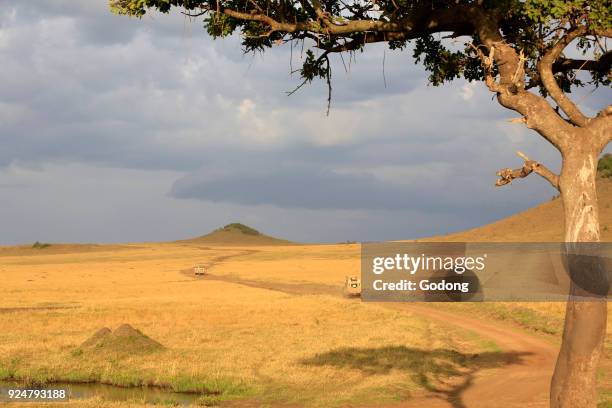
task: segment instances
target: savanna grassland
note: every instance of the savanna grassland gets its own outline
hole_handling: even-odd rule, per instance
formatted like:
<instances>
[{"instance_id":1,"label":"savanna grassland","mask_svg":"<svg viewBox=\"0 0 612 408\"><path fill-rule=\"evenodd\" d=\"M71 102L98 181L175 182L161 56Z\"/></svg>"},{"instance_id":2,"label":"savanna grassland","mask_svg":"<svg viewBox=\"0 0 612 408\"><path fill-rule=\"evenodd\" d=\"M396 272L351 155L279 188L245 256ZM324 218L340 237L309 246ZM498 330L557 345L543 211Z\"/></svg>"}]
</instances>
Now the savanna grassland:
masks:
<instances>
[{"instance_id":1,"label":"savanna grassland","mask_svg":"<svg viewBox=\"0 0 612 408\"><path fill-rule=\"evenodd\" d=\"M328 406L356 403L368 405L404 400L424 389L440 375L447 375L462 365L470 354L495 351L495 345L463 329L444 326L412 314L343 298L340 294L344 274L358 272L358 245L333 246L201 247L195 243L131 245L106 252L74 249L66 253L45 254L44 249L24 255L11 254L2 257L2 296L0 302L0 378L24 380L31 384L58 381L91 381L128 386L145 384L165 386L177 391L195 391L209 394L205 401L244 398L270 403ZM210 270L221 275L244 275L262 282L278 282L284 273L286 282L320 282L333 286L338 294L290 293L214 279L197 280L183 272L196 262L213 262L218 258L226 259ZM101 327L115 328L127 322L164 346L162 350L139 353L125 353L120 349L84 349L79 346ZM333 360L344 351L355 367L349 368ZM403 369L393 368L399 358Z\"/></svg>"},{"instance_id":2,"label":"savanna grassland","mask_svg":"<svg viewBox=\"0 0 612 408\"><path fill-rule=\"evenodd\" d=\"M514 407L546 407L548 386L559 343L564 312L562 303L406 304L367 304L341 295L345 275L360 274L359 244L299 245L264 237L260 241L251 230L220 230L203 238L177 242L116 245L60 245L0 248L0 380L15 380L31 385L53 382L96 382L126 386L154 385L182 392L201 392L200 405L261 406ZM560 241L560 201L554 200L528 211L477 230L428 240L481 241L525 241ZM127 323L161 346L131 348L119 342L90 346L82 344L103 327L113 330ZM600 191L603 240L612 241L611 181L602 181ZM600 375L601 407L610 406L612 345L609 334ZM116 402L91 399L44 406L122 407L145 405L137 401ZM210 275L198 278L191 273L194 263L207 265Z\"/></svg>"}]
</instances>

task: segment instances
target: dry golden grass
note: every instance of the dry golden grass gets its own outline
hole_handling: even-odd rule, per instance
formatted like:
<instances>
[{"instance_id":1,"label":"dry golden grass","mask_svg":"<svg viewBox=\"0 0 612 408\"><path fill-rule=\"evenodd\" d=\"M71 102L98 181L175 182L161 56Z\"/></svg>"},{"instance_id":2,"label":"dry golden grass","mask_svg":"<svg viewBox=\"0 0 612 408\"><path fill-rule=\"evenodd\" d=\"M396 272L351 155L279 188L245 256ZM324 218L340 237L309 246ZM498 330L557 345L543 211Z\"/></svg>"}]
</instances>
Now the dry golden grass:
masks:
<instances>
[{"instance_id":1,"label":"dry golden grass","mask_svg":"<svg viewBox=\"0 0 612 408\"><path fill-rule=\"evenodd\" d=\"M100 398L90 398L92 399L74 400L67 402L55 402L57 403L47 402L44 403L44 408L124 408L133 407L135 403L133 402L122 402L106 401ZM14 403L7 403L2 406L8 408L40 408L41 404L37 402L16 402ZM158 405L139 403L138 408L158 408Z\"/></svg>"},{"instance_id":2,"label":"dry golden grass","mask_svg":"<svg viewBox=\"0 0 612 408\"><path fill-rule=\"evenodd\" d=\"M314 406L331 406L358 401L365 405L406 398L424 385L413 373L434 377L442 366L426 353L442 349L452 365L464 353L491 351L494 346L468 333L442 327L407 313L336 296L293 294L213 280L196 280L180 272L196 263L245 253L243 248L204 248L182 244L140 244L129 250L85 252L28 256L3 256L0 272L2 280L0 303L0 378L17 378L43 382L52 380L97 381L127 385L151 384L168 386L179 391L191 390L222 394L228 397L244 397ZM356 246L257 247L259 252L228 259L214 270L215 274L236 274L249 278L272 281L284 279L290 283L310 281L340 287L344 274L357 273ZM123 323L129 323L164 346L164 350L146 354L126 355L78 349L79 345L101 327L115 328ZM347 348L359 350L371 364L380 365L390 349L413 370L393 369L372 372L325 363L320 356Z\"/></svg>"}]
</instances>

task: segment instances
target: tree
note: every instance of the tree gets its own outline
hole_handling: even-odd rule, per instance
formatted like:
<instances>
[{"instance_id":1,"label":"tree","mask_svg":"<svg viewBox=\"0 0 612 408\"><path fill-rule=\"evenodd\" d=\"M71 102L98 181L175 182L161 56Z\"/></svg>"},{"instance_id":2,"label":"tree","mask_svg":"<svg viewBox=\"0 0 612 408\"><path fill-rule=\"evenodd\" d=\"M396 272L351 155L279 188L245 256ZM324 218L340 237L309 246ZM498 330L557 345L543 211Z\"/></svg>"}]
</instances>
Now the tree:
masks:
<instances>
[{"instance_id":1,"label":"tree","mask_svg":"<svg viewBox=\"0 0 612 408\"><path fill-rule=\"evenodd\" d=\"M189 16L203 16L205 29L215 38L241 32L245 52L261 51L278 44L299 42L307 46L306 57L299 71L303 80L298 88L316 78L327 81L331 98L331 55L363 51L367 44L385 42L392 49L404 49L412 40L414 60L424 64L432 84L436 86L462 76L470 81L483 81L501 105L521 115L516 121L535 131L558 149L562 157L562 169L559 176L541 164L526 157L522 169L501 169L497 185L509 184L513 179L536 173L560 191L564 203L565 241L569 243L598 242L600 238L596 184L597 159L612 137L612 104L592 117L585 115L569 95L576 86L610 86L612 52L607 50L607 39L612 37L611 5L605 0L241 0L110 0L111 11L140 18L149 10L165 12L176 6ZM607 302L603 301L579 302L570 296L567 305L563 339L551 386L550 401L552 407L592 407L596 405L596 368L602 353L606 330ZM564 53L569 46L583 53L581 58L570 58ZM455 49L448 44L449 39L465 39L465 46ZM571 294L577 290L573 284Z\"/></svg>"}]
</instances>

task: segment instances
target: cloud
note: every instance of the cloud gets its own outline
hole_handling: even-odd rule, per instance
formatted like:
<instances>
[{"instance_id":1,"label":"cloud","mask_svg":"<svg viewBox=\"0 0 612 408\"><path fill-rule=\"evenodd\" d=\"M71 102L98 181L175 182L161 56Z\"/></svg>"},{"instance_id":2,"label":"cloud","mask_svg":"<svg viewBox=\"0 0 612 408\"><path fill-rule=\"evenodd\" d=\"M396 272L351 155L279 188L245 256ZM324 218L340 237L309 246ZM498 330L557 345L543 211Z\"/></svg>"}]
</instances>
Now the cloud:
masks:
<instances>
[{"instance_id":1,"label":"cloud","mask_svg":"<svg viewBox=\"0 0 612 408\"><path fill-rule=\"evenodd\" d=\"M474 83L465 83L461 88L460 94L462 99L466 101L469 101L474 95Z\"/></svg>"},{"instance_id":2,"label":"cloud","mask_svg":"<svg viewBox=\"0 0 612 408\"><path fill-rule=\"evenodd\" d=\"M203 36L200 26L187 26L191 33L186 33L184 20L175 16L156 16L140 21L110 15L104 6L89 7L87 2L47 1L38 6L20 3L2 14L0 33L2 40L3 75L0 82L3 92L0 98L0 137L5 148L0 153L0 167L15 162L70 161L129 167L180 170L195 167L207 152L237 147L256 149L277 149L307 141L326 144L349 140L350 133L333 134L329 124L340 118L325 120L325 95L315 86L288 99L283 92L295 86L297 79L289 76L289 49L273 49L262 61L259 56L250 61L242 55L237 38L214 42ZM354 81L348 86L340 81L335 101L338 106L349 105L368 89ZM114 34L91 33L93 20Z\"/></svg>"},{"instance_id":3,"label":"cloud","mask_svg":"<svg viewBox=\"0 0 612 408\"><path fill-rule=\"evenodd\" d=\"M194 198L216 202L231 202L244 205L257 205L268 204L286 208L333 209L397 209L414 208L414 201L401 190L380 182L371 176L365 175L339 174L328 170L298 169L285 169L279 168L272 172L257 175L249 174L233 174L212 179L203 174L199 177L193 175L181 179L174 183L171 193L176 198Z\"/></svg>"},{"instance_id":4,"label":"cloud","mask_svg":"<svg viewBox=\"0 0 612 408\"><path fill-rule=\"evenodd\" d=\"M0 236L0 244L7 244L39 241L50 242L127 242L180 239L199 235L231 222L240 221L273 235L299 241L315 241L336 242L348 240L373 240L411 238L465 227L472 220L450 214L432 214L406 209L402 211L286 209L268 205L244 205L195 200L177 200L165 194L168 185L181 174L175 172L112 168L90 165L58 163L44 165L36 170L13 165L0 171L0 193L3 205L0 221L3 227Z\"/></svg>"},{"instance_id":5,"label":"cloud","mask_svg":"<svg viewBox=\"0 0 612 408\"><path fill-rule=\"evenodd\" d=\"M503 122L514 115L497 105L484 85L461 82L439 88L427 86L423 68L413 64L410 52L390 51L379 45L370 46L346 67L338 57L333 59L333 98L330 116L326 116L326 84L317 80L290 97L285 94L299 84L299 78L290 74L304 58L299 48L276 47L261 55L243 55L238 36L215 41L206 36L199 21L188 21L178 13L135 20L109 14L105 1L46 0L37 2L14 2L0 11L0 53L3 74L0 78L0 198L6 204L0 241L47 239L80 240L168 239L196 235L230 221L252 222L264 231L299 240L394 239L467 227L514 212L553 195L535 177L501 191L491 187L496 169L520 164L513 152L518 149L554 168L559 162L558 154L531 130ZM609 100L609 90L582 95L590 108ZM153 229L160 219L174 220Z\"/></svg>"},{"instance_id":6,"label":"cloud","mask_svg":"<svg viewBox=\"0 0 612 408\"><path fill-rule=\"evenodd\" d=\"M279 168L272 172L261 174L233 174L210 178L208 174L194 174L180 179L174 183L170 194L177 198L188 198L214 202L223 202L244 205L270 205L285 208L309 209L384 210L402 211L407 209L432 213L441 213L457 211L468 212L480 206L468 199L470 191L466 187L465 196L453 197L451 192L432 188L425 179L410 185L395 183L379 179L370 174L341 174L328 170L298 169L287 169Z\"/></svg>"}]
</instances>

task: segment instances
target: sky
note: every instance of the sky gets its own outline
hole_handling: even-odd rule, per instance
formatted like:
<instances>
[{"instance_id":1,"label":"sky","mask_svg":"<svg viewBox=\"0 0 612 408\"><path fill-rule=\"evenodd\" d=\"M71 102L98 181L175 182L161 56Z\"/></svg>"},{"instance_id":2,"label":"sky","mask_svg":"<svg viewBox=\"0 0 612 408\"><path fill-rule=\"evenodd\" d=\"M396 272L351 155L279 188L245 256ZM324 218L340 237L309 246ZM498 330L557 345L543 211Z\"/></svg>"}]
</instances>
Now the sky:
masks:
<instances>
[{"instance_id":1,"label":"sky","mask_svg":"<svg viewBox=\"0 0 612 408\"><path fill-rule=\"evenodd\" d=\"M291 96L286 94L301 82L291 71L300 65L302 49L279 46L263 54L243 55L238 36L214 41L205 33L201 22L178 14L145 16L141 21L109 14L106 0L43 0L35 2L0 0L0 244L42 242L130 242L174 240L201 235L230 222L243 222L267 234L302 242L376 241L436 235L482 225L550 199L557 193L543 180L533 176L500 189L494 186L497 169L522 165L515 153L518 149L558 171L561 156L537 134L521 125L507 122L518 115L501 107L483 84L459 80L442 87L428 86L424 69L413 61L410 52L391 51L380 45L370 46L345 68L339 60L334 61L332 107L326 116L326 86L316 81ZM601 89L579 95L580 106L591 115L612 98L612 90Z\"/></svg>"}]
</instances>

